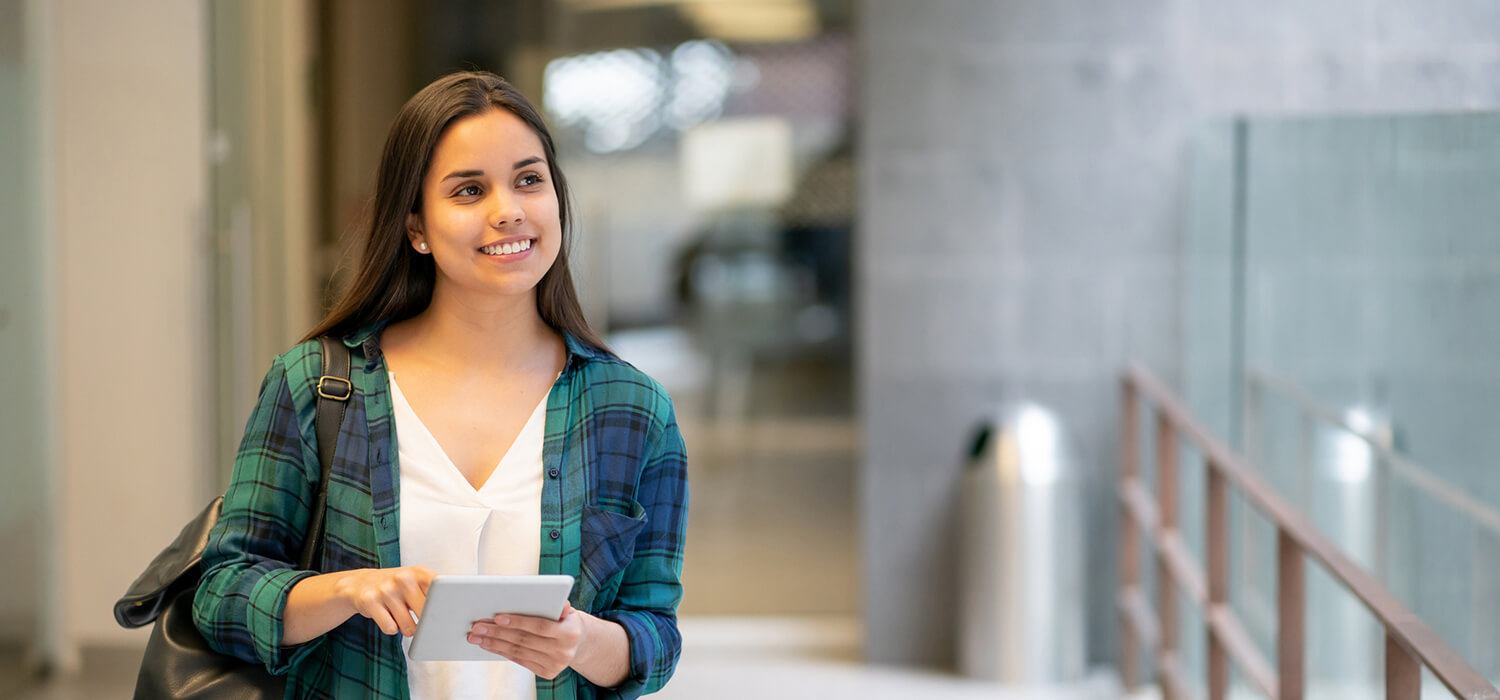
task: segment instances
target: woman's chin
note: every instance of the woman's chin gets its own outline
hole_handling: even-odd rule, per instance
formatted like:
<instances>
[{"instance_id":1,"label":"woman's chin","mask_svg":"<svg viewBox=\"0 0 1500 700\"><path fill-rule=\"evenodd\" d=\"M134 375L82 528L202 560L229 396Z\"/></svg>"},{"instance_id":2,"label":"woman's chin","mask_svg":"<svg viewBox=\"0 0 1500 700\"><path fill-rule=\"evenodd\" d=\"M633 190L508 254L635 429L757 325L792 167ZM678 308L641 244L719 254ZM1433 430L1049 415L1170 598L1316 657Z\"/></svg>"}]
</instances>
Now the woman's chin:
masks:
<instances>
[{"instance_id":1,"label":"woman's chin","mask_svg":"<svg viewBox=\"0 0 1500 700\"><path fill-rule=\"evenodd\" d=\"M483 281L482 288L484 295L488 297L499 297L519 299L528 299L534 296L539 286L541 276L523 275L508 275L506 279L497 280L493 279Z\"/></svg>"}]
</instances>

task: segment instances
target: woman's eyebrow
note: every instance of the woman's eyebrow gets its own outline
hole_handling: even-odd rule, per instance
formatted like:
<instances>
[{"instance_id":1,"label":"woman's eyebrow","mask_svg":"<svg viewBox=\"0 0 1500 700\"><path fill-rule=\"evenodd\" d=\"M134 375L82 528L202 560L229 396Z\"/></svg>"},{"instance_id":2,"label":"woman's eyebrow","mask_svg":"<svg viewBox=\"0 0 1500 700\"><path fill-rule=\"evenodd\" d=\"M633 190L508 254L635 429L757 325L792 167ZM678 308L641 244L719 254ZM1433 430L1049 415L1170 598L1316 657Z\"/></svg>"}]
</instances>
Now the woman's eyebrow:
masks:
<instances>
[{"instance_id":1,"label":"woman's eyebrow","mask_svg":"<svg viewBox=\"0 0 1500 700\"><path fill-rule=\"evenodd\" d=\"M480 177L484 175L484 170L462 170L452 172L445 176L440 182L455 178ZM543 162L542 158L538 156L533 156L520 160L513 164L513 169L519 169L528 165Z\"/></svg>"},{"instance_id":2,"label":"woman's eyebrow","mask_svg":"<svg viewBox=\"0 0 1500 700\"><path fill-rule=\"evenodd\" d=\"M452 172L440 180L440 182L455 178L468 177L477 177L485 175L483 170L463 170Z\"/></svg>"}]
</instances>

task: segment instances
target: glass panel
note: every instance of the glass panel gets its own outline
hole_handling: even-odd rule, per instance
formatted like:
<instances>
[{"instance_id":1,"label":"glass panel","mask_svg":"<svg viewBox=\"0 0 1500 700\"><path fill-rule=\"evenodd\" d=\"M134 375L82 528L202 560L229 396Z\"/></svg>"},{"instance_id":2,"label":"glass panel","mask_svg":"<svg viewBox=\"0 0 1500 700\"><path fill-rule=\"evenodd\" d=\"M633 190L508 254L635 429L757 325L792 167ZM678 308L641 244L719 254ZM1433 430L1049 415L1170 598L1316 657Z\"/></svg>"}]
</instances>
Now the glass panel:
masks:
<instances>
[{"instance_id":1,"label":"glass panel","mask_svg":"<svg viewBox=\"0 0 1500 700\"><path fill-rule=\"evenodd\" d=\"M1305 665L1307 695L1308 699L1349 700L1378 697L1383 680L1384 636L1380 624L1355 596L1348 592L1320 567L1309 560L1306 570L1306 602L1308 614Z\"/></svg>"},{"instance_id":2,"label":"glass panel","mask_svg":"<svg viewBox=\"0 0 1500 700\"><path fill-rule=\"evenodd\" d=\"M1273 525L1256 510L1241 496L1232 493L1230 497L1230 606L1268 663L1277 664L1276 649L1277 627L1277 532Z\"/></svg>"},{"instance_id":3,"label":"glass panel","mask_svg":"<svg viewBox=\"0 0 1500 700\"><path fill-rule=\"evenodd\" d=\"M1228 436L1238 433L1232 416L1238 405L1238 384L1232 380L1240 356L1235 344L1237 336L1236 275L1238 264L1235 227L1236 123L1218 120L1204 125L1196 135L1188 170L1191 184L1186 207L1182 271L1186 293L1182 295L1184 397L1194 412L1214 434Z\"/></svg>"},{"instance_id":4,"label":"glass panel","mask_svg":"<svg viewBox=\"0 0 1500 700\"><path fill-rule=\"evenodd\" d=\"M45 239L39 235L38 182L37 68L27 32L29 4L20 0L0 0L0 123L7 126L0 129L0 209L8 224L0 228L0 243L6 252L0 256L0 358L0 396L6 397L0 410L0 470L6 487L0 490L0 560L19 575L6 576L0 594L0 695L21 680L23 649L36 640L40 586L42 531L39 524L45 522L45 481L41 466L46 463L46 411L34 410L43 400L45 371L36 358L47 357L42 339L46 337L43 268Z\"/></svg>"},{"instance_id":5,"label":"glass panel","mask_svg":"<svg viewBox=\"0 0 1500 700\"><path fill-rule=\"evenodd\" d=\"M1236 138L1233 126L1214 127L1196 139L1193 191L1186 235L1185 390L1195 409L1239 441L1258 471L1348 555L1373 573L1483 674L1500 679L1500 481L1489 461L1494 423L1500 416L1500 364L1494 360L1500 323L1493 310L1500 301L1500 200L1493 192L1500 175L1500 114L1250 119ZM1379 629L1355 619L1332 584L1311 583L1309 629L1330 637L1326 643L1309 640L1309 677L1328 683L1369 683L1378 673L1369 656L1380 643ZM1264 537L1237 517L1235 543ZM1229 349L1212 341L1232 338ZM1234 553L1241 567L1249 553Z\"/></svg>"}]
</instances>

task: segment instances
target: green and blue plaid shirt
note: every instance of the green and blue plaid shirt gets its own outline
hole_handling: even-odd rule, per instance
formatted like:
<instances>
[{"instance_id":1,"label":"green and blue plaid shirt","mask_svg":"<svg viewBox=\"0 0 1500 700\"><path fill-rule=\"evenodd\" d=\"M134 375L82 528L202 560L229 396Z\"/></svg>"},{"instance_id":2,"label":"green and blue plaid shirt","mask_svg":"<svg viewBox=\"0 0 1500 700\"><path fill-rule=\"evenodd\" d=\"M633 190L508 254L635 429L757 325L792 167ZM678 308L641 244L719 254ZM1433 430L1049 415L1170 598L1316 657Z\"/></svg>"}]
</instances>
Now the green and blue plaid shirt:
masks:
<instances>
[{"instance_id":1,"label":"green and blue plaid shirt","mask_svg":"<svg viewBox=\"0 0 1500 700\"><path fill-rule=\"evenodd\" d=\"M661 689L674 671L682 646L676 622L688 498L685 449L668 395L653 379L618 358L566 336L568 359L547 400L543 454L540 574L573 574L572 606L622 625L630 640L630 677L617 688L600 689L569 668L554 680L537 679L538 700L570 698L630 698ZM408 698L407 669L399 635L385 635L369 619L356 615L320 638L295 647L280 646L287 595L297 582L316 573L296 569L320 478L315 428L315 383L321 372L321 349L316 340L302 343L276 358L266 376L239 449L221 513L203 554L204 575L195 599L194 620L212 648L288 675L287 698ZM343 339L351 349L351 377L354 387L329 477L325 532L318 571L400 567L398 453L390 393L379 343L381 323Z\"/></svg>"}]
</instances>

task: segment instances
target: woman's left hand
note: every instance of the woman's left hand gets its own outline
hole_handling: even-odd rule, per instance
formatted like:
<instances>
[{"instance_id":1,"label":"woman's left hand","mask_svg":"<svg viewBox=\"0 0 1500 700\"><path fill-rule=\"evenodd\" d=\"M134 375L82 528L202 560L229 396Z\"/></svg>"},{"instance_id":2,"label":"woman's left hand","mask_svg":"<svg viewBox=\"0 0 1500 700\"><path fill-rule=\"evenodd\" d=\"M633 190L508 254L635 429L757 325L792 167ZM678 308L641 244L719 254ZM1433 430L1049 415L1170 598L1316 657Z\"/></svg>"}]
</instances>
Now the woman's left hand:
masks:
<instances>
[{"instance_id":1,"label":"woman's left hand","mask_svg":"<svg viewBox=\"0 0 1500 700\"><path fill-rule=\"evenodd\" d=\"M554 679L573 663L585 641L586 626L582 618L588 614L576 610L566 601L562 614L558 620L512 614L500 614L491 619L476 621L469 632L468 641L523 666L537 676L546 679Z\"/></svg>"}]
</instances>

